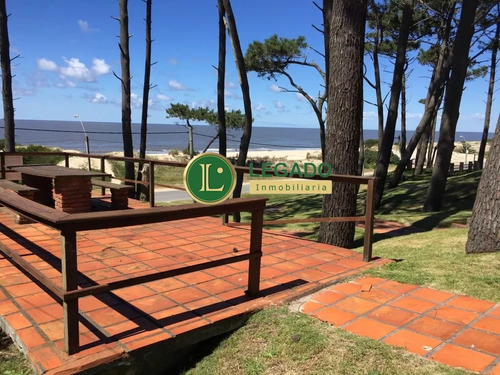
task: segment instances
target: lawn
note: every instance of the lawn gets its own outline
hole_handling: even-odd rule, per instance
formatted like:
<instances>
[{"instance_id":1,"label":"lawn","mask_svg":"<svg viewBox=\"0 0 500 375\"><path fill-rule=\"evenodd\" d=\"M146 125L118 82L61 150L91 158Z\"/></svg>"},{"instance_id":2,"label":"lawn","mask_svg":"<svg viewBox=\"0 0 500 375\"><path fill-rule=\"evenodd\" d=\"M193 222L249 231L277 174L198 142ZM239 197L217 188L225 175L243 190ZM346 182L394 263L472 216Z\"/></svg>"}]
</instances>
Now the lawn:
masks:
<instances>
[{"instance_id":1,"label":"lawn","mask_svg":"<svg viewBox=\"0 0 500 375\"><path fill-rule=\"evenodd\" d=\"M402 349L390 346L371 339L360 337L303 314L291 312L285 307L266 309L253 315L245 326L218 342L213 340L209 347L204 345L208 355L202 358L191 358L192 362L179 372L188 375L235 375L244 374L249 375L270 374L274 375L313 374L321 375L325 374L346 375L362 374L371 375L401 375L472 374L472 373L444 366L410 353Z\"/></svg>"}]
</instances>

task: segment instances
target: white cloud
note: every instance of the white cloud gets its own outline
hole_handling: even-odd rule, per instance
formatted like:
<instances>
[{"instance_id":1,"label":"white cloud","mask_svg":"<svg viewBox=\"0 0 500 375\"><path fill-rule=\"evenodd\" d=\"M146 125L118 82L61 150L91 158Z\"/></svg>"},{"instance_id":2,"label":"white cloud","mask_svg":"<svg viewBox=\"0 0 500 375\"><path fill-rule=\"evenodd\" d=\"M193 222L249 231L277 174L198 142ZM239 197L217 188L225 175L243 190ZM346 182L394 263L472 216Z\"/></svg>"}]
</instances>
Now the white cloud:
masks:
<instances>
[{"instance_id":1,"label":"white cloud","mask_svg":"<svg viewBox=\"0 0 500 375\"><path fill-rule=\"evenodd\" d=\"M296 93L296 99L301 102L307 102L306 96L305 98L301 93Z\"/></svg>"},{"instance_id":2,"label":"white cloud","mask_svg":"<svg viewBox=\"0 0 500 375\"><path fill-rule=\"evenodd\" d=\"M77 21L78 24L80 28L83 32L88 32L89 28L88 22L80 19L80 20Z\"/></svg>"},{"instance_id":3,"label":"white cloud","mask_svg":"<svg viewBox=\"0 0 500 375\"><path fill-rule=\"evenodd\" d=\"M87 33L95 32L99 31L98 29L90 27L88 22L84 20L80 19L77 22L77 23L79 27L82 32Z\"/></svg>"},{"instance_id":4,"label":"white cloud","mask_svg":"<svg viewBox=\"0 0 500 375\"><path fill-rule=\"evenodd\" d=\"M156 97L156 99L164 101L171 101L172 99L172 98L166 95L162 94L157 94Z\"/></svg>"},{"instance_id":5,"label":"white cloud","mask_svg":"<svg viewBox=\"0 0 500 375\"><path fill-rule=\"evenodd\" d=\"M169 58L168 61L170 64L175 66L179 64L178 63L177 59L173 58Z\"/></svg>"},{"instance_id":6,"label":"white cloud","mask_svg":"<svg viewBox=\"0 0 500 375\"><path fill-rule=\"evenodd\" d=\"M275 108L279 110L283 110L285 107L285 105L280 101L275 101L273 102L275 107Z\"/></svg>"},{"instance_id":7,"label":"white cloud","mask_svg":"<svg viewBox=\"0 0 500 375\"><path fill-rule=\"evenodd\" d=\"M238 94L235 93L231 91L226 90L224 95L226 95L224 96L230 98L234 99L239 98Z\"/></svg>"},{"instance_id":8,"label":"white cloud","mask_svg":"<svg viewBox=\"0 0 500 375\"><path fill-rule=\"evenodd\" d=\"M93 62L92 71L97 75L104 75L110 72L110 66L106 63L104 59L93 58Z\"/></svg>"},{"instance_id":9,"label":"white cloud","mask_svg":"<svg viewBox=\"0 0 500 375\"><path fill-rule=\"evenodd\" d=\"M92 103L98 103L103 104L108 102L107 98L102 94L97 92L91 100Z\"/></svg>"},{"instance_id":10,"label":"white cloud","mask_svg":"<svg viewBox=\"0 0 500 375\"><path fill-rule=\"evenodd\" d=\"M56 63L50 60L43 58L39 58L41 59L37 59L37 65L38 69L42 70L53 71L57 71L58 69L58 67Z\"/></svg>"},{"instance_id":11,"label":"white cloud","mask_svg":"<svg viewBox=\"0 0 500 375\"><path fill-rule=\"evenodd\" d=\"M56 86L63 87L73 87L76 85L68 79L72 79L84 82L96 82L98 76L108 74L111 70L110 66L106 63L104 59L93 58L92 62L92 66L90 69L82 62L78 58L63 59L67 66L59 66L54 62L45 58L41 58L37 59L37 66L39 70L58 72L61 78L64 82L57 83Z\"/></svg>"},{"instance_id":12,"label":"white cloud","mask_svg":"<svg viewBox=\"0 0 500 375\"><path fill-rule=\"evenodd\" d=\"M78 58L70 58L69 60L65 59L67 66L60 68L60 72L61 76L65 78L68 77L73 78L80 81L91 82L95 81L95 77L85 65L85 64L81 62Z\"/></svg>"},{"instance_id":13,"label":"white cloud","mask_svg":"<svg viewBox=\"0 0 500 375\"><path fill-rule=\"evenodd\" d=\"M142 106L143 100L136 94L135 93L131 93L131 107L134 108L141 108Z\"/></svg>"},{"instance_id":14,"label":"white cloud","mask_svg":"<svg viewBox=\"0 0 500 375\"><path fill-rule=\"evenodd\" d=\"M235 83L231 81L227 81L225 84L226 89L227 88L231 88L230 89L236 88L236 84Z\"/></svg>"},{"instance_id":15,"label":"white cloud","mask_svg":"<svg viewBox=\"0 0 500 375\"><path fill-rule=\"evenodd\" d=\"M271 91L276 92L283 92L284 90L276 84L272 84L269 88Z\"/></svg>"},{"instance_id":16,"label":"white cloud","mask_svg":"<svg viewBox=\"0 0 500 375\"><path fill-rule=\"evenodd\" d=\"M185 90L189 90L187 87L175 80L170 80L169 83L169 87L174 90L178 90L180 91Z\"/></svg>"},{"instance_id":17,"label":"white cloud","mask_svg":"<svg viewBox=\"0 0 500 375\"><path fill-rule=\"evenodd\" d=\"M265 109L265 107L262 102L259 102L257 106L254 109L259 112L262 111L266 110Z\"/></svg>"}]
</instances>

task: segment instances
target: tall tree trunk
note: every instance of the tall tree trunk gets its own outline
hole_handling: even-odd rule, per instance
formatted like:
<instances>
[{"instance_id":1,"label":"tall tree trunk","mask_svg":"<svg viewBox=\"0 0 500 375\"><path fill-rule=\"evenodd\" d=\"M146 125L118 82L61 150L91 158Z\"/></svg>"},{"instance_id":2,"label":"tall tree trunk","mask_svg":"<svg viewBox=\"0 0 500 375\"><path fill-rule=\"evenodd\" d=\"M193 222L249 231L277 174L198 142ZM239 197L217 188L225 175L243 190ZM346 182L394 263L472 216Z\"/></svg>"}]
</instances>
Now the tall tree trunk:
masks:
<instances>
[{"instance_id":1,"label":"tall tree trunk","mask_svg":"<svg viewBox=\"0 0 500 375\"><path fill-rule=\"evenodd\" d=\"M380 206L384 190L394 139L396 123L398 115L398 110L405 65L406 61L406 52L410 28L412 23L413 7L414 0L405 0L398 41L396 58L391 89L391 93L386 124L383 136L381 148L378 153L378 159L374 175L379 178L377 185L375 201L376 206Z\"/></svg>"},{"instance_id":2,"label":"tall tree trunk","mask_svg":"<svg viewBox=\"0 0 500 375\"><path fill-rule=\"evenodd\" d=\"M361 176L363 175L364 169L365 151L364 142L363 121L361 121L360 126L360 130L359 149L358 166L358 170L357 174Z\"/></svg>"},{"instance_id":3,"label":"tall tree trunk","mask_svg":"<svg viewBox=\"0 0 500 375\"><path fill-rule=\"evenodd\" d=\"M148 114L149 94L151 86L150 80L151 66L151 47L152 43L151 34L151 28L152 20L151 16L152 6L152 0L145 0L146 4L145 33L145 63L144 72L143 97L141 123L140 147L139 158L143 159L146 157L147 139ZM139 163L137 179L138 181L142 181L142 172L143 164ZM138 184L137 186L136 197L139 197L142 191L145 190L143 185Z\"/></svg>"},{"instance_id":4,"label":"tall tree trunk","mask_svg":"<svg viewBox=\"0 0 500 375\"><path fill-rule=\"evenodd\" d=\"M241 47L235 20L230 0L222 0L227 17L227 26L232 46L238 74L241 89L243 98L245 123L240 143L239 153L237 161L237 166L245 166L252 132L252 113L250 93L244 58ZM237 173L237 179L235 188L233 193L233 197L237 198L241 196L241 192L243 180L243 173ZM235 221L240 221L240 217L239 213L235 213L234 218Z\"/></svg>"},{"instance_id":5,"label":"tall tree trunk","mask_svg":"<svg viewBox=\"0 0 500 375\"><path fill-rule=\"evenodd\" d=\"M122 131L124 155L126 157L133 157L133 143L131 125L131 87L130 64L129 41L128 16L128 0L119 0L120 15L119 19L120 25L120 41L119 46L120 50L121 72L122 100ZM134 180L134 164L131 162L125 162L125 179Z\"/></svg>"},{"instance_id":6,"label":"tall tree trunk","mask_svg":"<svg viewBox=\"0 0 500 375\"><path fill-rule=\"evenodd\" d=\"M417 146L424 131L430 126L432 121L436 117L439 106L444 90L445 84L448 80L450 68L453 61L452 53L449 53L449 45L448 40L451 30L451 25L453 18L453 12L449 12L448 17L442 20L441 29L443 34L435 45L439 47L438 59L434 67L431 79L426 96L424 113L415 131L406 148L406 153L402 157L396 168L390 181L388 187L393 188L399 185L405 170ZM453 9L456 2L453 2Z\"/></svg>"},{"instance_id":7,"label":"tall tree trunk","mask_svg":"<svg viewBox=\"0 0 500 375\"><path fill-rule=\"evenodd\" d=\"M418 176L422 174L427 156L427 151L429 140L430 133L432 129L432 127L427 127L427 128L424 132L420 140L417 152L417 157L416 159L414 175Z\"/></svg>"},{"instance_id":8,"label":"tall tree trunk","mask_svg":"<svg viewBox=\"0 0 500 375\"><path fill-rule=\"evenodd\" d=\"M225 81L226 59L226 32L224 20L225 12L223 2L222 0L218 0L218 7L219 21L218 25L219 29L219 42L218 63L217 100L218 122L219 153L221 155L226 156L227 152L227 132L226 127L225 104Z\"/></svg>"},{"instance_id":9,"label":"tall tree trunk","mask_svg":"<svg viewBox=\"0 0 500 375\"><path fill-rule=\"evenodd\" d=\"M12 90L11 57L10 59L10 45L8 31L8 18L5 0L0 0L0 57L2 80L2 95L4 115L4 127L5 149L6 152L15 152L15 133L14 110Z\"/></svg>"},{"instance_id":10,"label":"tall tree trunk","mask_svg":"<svg viewBox=\"0 0 500 375\"><path fill-rule=\"evenodd\" d=\"M486 167L482 173L475 202L473 207L472 214L466 247L466 253L473 253L496 252L500 251L500 175L500 115L499 115Z\"/></svg>"},{"instance_id":11,"label":"tall tree trunk","mask_svg":"<svg viewBox=\"0 0 500 375\"><path fill-rule=\"evenodd\" d=\"M399 147L401 159L406 152L406 111L407 113L406 106L407 102L406 95L406 73L404 73L402 77L401 98L401 134L399 138Z\"/></svg>"},{"instance_id":12,"label":"tall tree trunk","mask_svg":"<svg viewBox=\"0 0 500 375\"><path fill-rule=\"evenodd\" d=\"M433 159L434 153L434 149L435 135L437 120L437 112L436 115L432 121L431 128L430 126L429 144L427 158L427 163L426 167L428 168L432 168L433 167L434 157ZM438 108L440 105L439 103Z\"/></svg>"},{"instance_id":13,"label":"tall tree trunk","mask_svg":"<svg viewBox=\"0 0 500 375\"><path fill-rule=\"evenodd\" d=\"M486 104L484 125L481 142L478 155L479 168L483 169L484 158L486 145L488 137L489 130L489 126L491 119L491 112L493 100L494 86L495 84L496 74L497 52L499 47L500 31L500 15L497 20L495 36L492 44L492 48L490 70L490 76Z\"/></svg>"},{"instance_id":14,"label":"tall tree trunk","mask_svg":"<svg viewBox=\"0 0 500 375\"><path fill-rule=\"evenodd\" d=\"M186 119L188 130L188 150L190 158L191 159L193 159L195 155L194 146L193 128L189 121L189 119Z\"/></svg>"},{"instance_id":15,"label":"tall tree trunk","mask_svg":"<svg viewBox=\"0 0 500 375\"><path fill-rule=\"evenodd\" d=\"M468 56L472 37L474 33L474 20L476 11L478 4L478 0L464 0L462 4L462 9L456 37L453 49L453 60L450 78L446 90L444 101L443 114L441 123L436 162L432 175L430 184L424 204L424 211L440 211L445 191L449 168L450 163L454 147L455 133L457 123L459 115L459 111L468 65Z\"/></svg>"},{"instance_id":16,"label":"tall tree trunk","mask_svg":"<svg viewBox=\"0 0 500 375\"><path fill-rule=\"evenodd\" d=\"M328 100L327 115L326 150L325 161L331 165L333 173L338 174L356 175L358 170L360 127L362 120L364 36L367 4L365 0L324 0L324 4L328 3L331 13L329 44L330 55L329 60ZM351 184L333 184L332 194L323 196L323 216L353 216L356 211L356 197L357 187ZM352 245L354 234L354 223L321 223L319 238L321 242L347 247Z\"/></svg>"}]
</instances>

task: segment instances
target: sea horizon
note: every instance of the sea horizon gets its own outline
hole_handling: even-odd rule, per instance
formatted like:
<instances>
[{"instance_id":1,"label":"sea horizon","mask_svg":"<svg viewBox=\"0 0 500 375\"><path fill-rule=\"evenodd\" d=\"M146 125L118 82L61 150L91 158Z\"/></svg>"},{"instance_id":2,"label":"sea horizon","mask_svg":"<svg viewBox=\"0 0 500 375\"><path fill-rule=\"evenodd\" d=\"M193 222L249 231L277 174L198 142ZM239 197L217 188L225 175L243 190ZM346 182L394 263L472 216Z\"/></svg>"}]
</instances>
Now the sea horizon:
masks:
<instances>
[{"instance_id":1,"label":"sea horizon","mask_svg":"<svg viewBox=\"0 0 500 375\"><path fill-rule=\"evenodd\" d=\"M22 145L37 144L49 147L55 147L85 152L85 133L89 137L90 153L103 153L123 151L123 144L121 130L121 123L105 122L54 121L48 120L30 120L16 119L16 143ZM315 128L253 126L250 151L263 151L303 149L320 149L319 129ZM188 140L187 126L180 124L148 124L147 151L150 154L168 153L172 150L183 150L187 148ZM193 125L195 149L199 152L203 150L216 133L216 127L208 125ZM227 147L229 151L238 151L242 130L228 130ZM456 142L465 140L469 142L481 140L482 132L470 132L456 131ZM132 127L134 151L138 151L140 138L140 124L133 122ZM364 139L377 139L379 130L373 129L364 129ZM218 141L215 140L209 147L208 151L218 151ZM407 141L413 134L413 130L407 130ZM3 119L0 119L0 126L3 130ZM400 133L398 129L395 134L396 140ZM490 132L489 139L494 135ZM439 133L436 133L436 142Z\"/></svg>"}]
</instances>

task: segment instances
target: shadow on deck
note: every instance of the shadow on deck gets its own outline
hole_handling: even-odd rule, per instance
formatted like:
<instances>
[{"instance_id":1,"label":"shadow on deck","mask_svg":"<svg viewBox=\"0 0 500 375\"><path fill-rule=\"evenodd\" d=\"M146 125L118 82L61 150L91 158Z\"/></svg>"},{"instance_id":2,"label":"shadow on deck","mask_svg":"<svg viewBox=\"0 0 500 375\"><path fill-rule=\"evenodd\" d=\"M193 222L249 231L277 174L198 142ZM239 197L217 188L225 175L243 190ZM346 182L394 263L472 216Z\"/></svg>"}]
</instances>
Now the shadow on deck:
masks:
<instances>
[{"instance_id":1,"label":"shadow on deck","mask_svg":"<svg viewBox=\"0 0 500 375\"><path fill-rule=\"evenodd\" d=\"M175 351L237 328L244 324L248 314L269 305L282 303L295 299L371 267L380 266L388 261L377 259L369 263L362 262L362 255L349 250L308 240L277 232L265 230L262 243L261 295L256 298L247 297L244 292L248 283L248 267L246 261L121 289L96 296L90 296L79 299L80 319L80 352L68 356L64 350L63 308L60 300L14 265L0 252L0 327L8 333L23 350L37 373L64 374L83 372L98 373L107 369L114 373L134 372L157 373L171 361L175 360ZM248 252L250 229L222 226L219 218L205 217L201 218L78 233L78 282L80 287L88 286L212 260ZM62 285L61 264L61 246L58 232L40 224L18 225L10 211L0 207L0 244L12 245L16 240L14 230L23 236L21 255L46 276L59 285ZM140 207L141 203L133 202L132 207Z\"/></svg>"}]
</instances>

